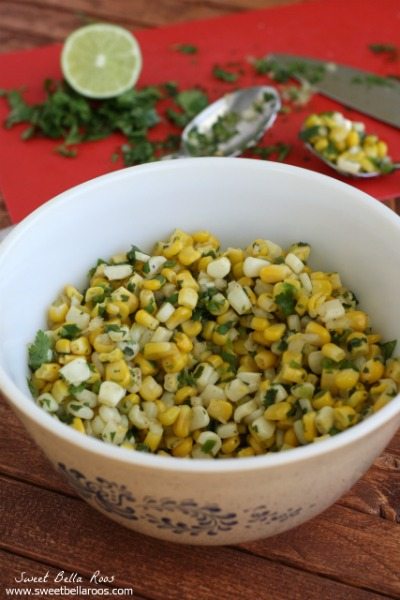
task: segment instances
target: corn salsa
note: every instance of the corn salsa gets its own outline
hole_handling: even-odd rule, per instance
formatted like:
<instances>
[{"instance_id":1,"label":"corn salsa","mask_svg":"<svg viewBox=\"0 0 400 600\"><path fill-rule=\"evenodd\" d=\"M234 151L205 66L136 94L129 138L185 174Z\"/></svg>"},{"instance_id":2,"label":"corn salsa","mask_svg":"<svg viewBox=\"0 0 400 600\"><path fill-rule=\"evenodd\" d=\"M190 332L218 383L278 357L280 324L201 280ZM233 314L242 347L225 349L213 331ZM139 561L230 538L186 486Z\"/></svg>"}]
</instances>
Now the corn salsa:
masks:
<instances>
[{"instance_id":1,"label":"corn salsa","mask_svg":"<svg viewBox=\"0 0 400 600\"><path fill-rule=\"evenodd\" d=\"M135 246L107 260L99 260L89 273L86 290L79 290L68 284L48 309L48 329L39 331L28 349L30 390L41 408L79 432L128 449L185 458L214 458L245 457L286 450L318 442L344 431L384 407L400 390L400 358L393 358L395 341L386 342L371 328L368 315L360 309L355 294L343 285L339 273L316 271L309 266L310 244L298 241L285 249L268 239L255 239L247 248L230 247L223 251L217 238L206 230L189 233L176 229L167 241L158 241L149 255Z\"/></svg>"}]
</instances>

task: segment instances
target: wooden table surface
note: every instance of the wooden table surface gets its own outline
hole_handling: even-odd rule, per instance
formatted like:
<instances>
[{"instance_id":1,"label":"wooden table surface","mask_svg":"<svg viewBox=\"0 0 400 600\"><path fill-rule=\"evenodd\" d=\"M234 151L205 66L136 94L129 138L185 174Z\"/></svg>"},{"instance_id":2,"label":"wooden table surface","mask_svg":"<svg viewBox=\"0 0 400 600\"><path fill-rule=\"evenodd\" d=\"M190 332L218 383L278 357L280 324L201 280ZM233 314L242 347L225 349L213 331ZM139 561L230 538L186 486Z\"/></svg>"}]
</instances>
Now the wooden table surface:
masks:
<instances>
[{"instance_id":1,"label":"wooden table surface","mask_svg":"<svg viewBox=\"0 0 400 600\"><path fill-rule=\"evenodd\" d=\"M31 440L4 400L0 399L0 598L8 598L6 588L59 588L62 583L51 583L63 571L72 588L78 582L85 590L90 584L90 578L97 570L115 580L106 584L108 590L134 599L183 600L348 600L388 598L400 598L400 432L393 440L364 477L338 502L319 517L287 533L268 539L232 547L213 548L182 546L157 541L129 531L105 518L77 497L74 491L55 473L47 460ZM3 0L0 4L0 52L11 51L63 40L68 33L90 19L108 20L134 29L226 14L236 11L293 3L288 0L94 0ZM23 571L26 577L45 577L48 582L29 584L15 583ZM0 229L11 223L0 198ZM388 203L400 215L400 201ZM88 597L83 590L76 597Z\"/></svg>"}]
</instances>

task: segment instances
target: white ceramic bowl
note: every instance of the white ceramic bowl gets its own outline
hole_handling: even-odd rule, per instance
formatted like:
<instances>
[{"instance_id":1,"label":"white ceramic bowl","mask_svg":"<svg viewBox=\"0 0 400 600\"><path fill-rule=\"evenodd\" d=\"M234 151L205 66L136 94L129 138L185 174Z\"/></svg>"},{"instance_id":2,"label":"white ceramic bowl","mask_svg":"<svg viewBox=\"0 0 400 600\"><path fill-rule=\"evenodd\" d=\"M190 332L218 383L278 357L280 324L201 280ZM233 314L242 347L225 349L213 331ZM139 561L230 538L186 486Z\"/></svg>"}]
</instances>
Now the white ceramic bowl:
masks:
<instances>
[{"instance_id":1,"label":"white ceramic bowl","mask_svg":"<svg viewBox=\"0 0 400 600\"><path fill-rule=\"evenodd\" d=\"M312 244L312 267L338 271L372 318L373 325L387 340L400 337L399 298L400 219L377 201L341 182L306 170L278 164L246 159L201 158L163 162L119 171L78 186L40 208L16 228L0 246L0 387L34 439L59 471L63 472L82 497L102 512L126 526L149 535L177 542L200 544L230 544L270 536L300 524L327 508L355 483L390 440L400 423L400 400L399 396L368 420L324 442L278 454L216 461L188 460L149 455L115 447L83 435L47 415L32 401L27 386L26 345L45 322L45 309L66 282L83 286L85 274L97 258L128 249L132 243L148 250L155 240L165 239L176 226L187 230L208 229L220 237L223 245L245 245L256 238L269 238L283 245L302 240Z\"/></svg>"}]
</instances>

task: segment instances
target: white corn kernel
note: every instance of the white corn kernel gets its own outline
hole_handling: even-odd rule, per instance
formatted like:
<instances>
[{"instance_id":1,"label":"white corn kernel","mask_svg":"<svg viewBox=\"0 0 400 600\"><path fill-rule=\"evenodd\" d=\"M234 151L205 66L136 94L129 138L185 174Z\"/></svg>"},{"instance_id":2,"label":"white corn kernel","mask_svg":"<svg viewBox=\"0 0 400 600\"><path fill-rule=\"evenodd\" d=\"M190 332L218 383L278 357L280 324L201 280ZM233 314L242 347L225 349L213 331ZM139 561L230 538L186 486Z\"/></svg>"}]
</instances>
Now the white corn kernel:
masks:
<instances>
[{"instance_id":1,"label":"white corn kernel","mask_svg":"<svg viewBox=\"0 0 400 600\"><path fill-rule=\"evenodd\" d=\"M219 278L224 278L230 271L231 267L231 263L228 258L223 256L212 261L207 265L207 274L214 279Z\"/></svg>"},{"instance_id":2,"label":"white corn kernel","mask_svg":"<svg viewBox=\"0 0 400 600\"><path fill-rule=\"evenodd\" d=\"M268 260L260 258L252 257L250 256L245 259L243 263L243 272L246 277L254 278L258 277L260 272L262 268L271 264Z\"/></svg>"},{"instance_id":3,"label":"white corn kernel","mask_svg":"<svg viewBox=\"0 0 400 600\"><path fill-rule=\"evenodd\" d=\"M238 378L236 378L228 383L225 389L225 393L228 399L232 402L238 402L242 398L249 393L249 386Z\"/></svg>"},{"instance_id":4,"label":"white corn kernel","mask_svg":"<svg viewBox=\"0 0 400 600\"><path fill-rule=\"evenodd\" d=\"M103 381L100 386L98 399L100 404L103 404L107 406L114 407L116 406L126 393L125 389L117 383L112 381Z\"/></svg>"},{"instance_id":5,"label":"white corn kernel","mask_svg":"<svg viewBox=\"0 0 400 600\"><path fill-rule=\"evenodd\" d=\"M66 315L66 322L74 324L82 330L86 329L89 324L90 320L90 315L82 310L78 307L72 304Z\"/></svg>"},{"instance_id":6,"label":"white corn kernel","mask_svg":"<svg viewBox=\"0 0 400 600\"><path fill-rule=\"evenodd\" d=\"M175 307L171 303L167 302L165 302L160 308L156 314L156 317L159 322L164 323L170 318L175 311Z\"/></svg>"},{"instance_id":7,"label":"white corn kernel","mask_svg":"<svg viewBox=\"0 0 400 600\"><path fill-rule=\"evenodd\" d=\"M325 322L329 321L333 319L339 318L345 315L345 310L342 304L339 299L330 300L325 302L318 307L318 313L323 321Z\"/></svg>"},{"instance_id":8,"label":"white corn kernel","mask_svg":"<svg viewBox=\"0 0 400 600\"><path fill-rule=\"evenodd\" d=\"M285 258L285 263L291 268L294 273L299 274L304 268L304 263L293 253L288 253L286 257Z\"/></svg>"},{"instance_id":9,"label":"white corn kernel","mask_svg":"<svg viewBox=\"0 0 400 600\"><path fill-rule=\"evenodd\" d=\"M235 409L234 416L234 421L238 423L238 422L242 421L245 417L249 415L258 408L257 404L255 400L249 400L249 401L242 404Z\"/></svg>"},{"instance_id":10,"label":"white corn kernel","mask_svg":"<svg viewBox=\"0 0 400 600\"><path fill-rule=\"evenodd\" d=\"M80 357L63 366L59 371L63 378L70 384L77 386L87 380L91 377L92 373L85 359Z\"/></svg>"},{"instance_id":11,"label":"white corn kernel","mask_svg":"<svg viewBox=\"0 0 400 600\"><path fill-rule=\"evenodd\" d=\"M131 276L133 272L133 267L129 264L120 264L116 265L106 265L104 268L104 274L109 281L115 280L119 280L127 278Z\"/></svg>"},{"instance_id":12,"label":"white corn kernel","mask_svg":"<svg viewBox=\"0 0 400 600\"><path fill-rule=\"evenodd\" d=\"M204 407L200 405L195 405L197 406L193 406L191 416L190 431L194 431L205 427L209 424L210 418L207 411Z\"/></svg>"},{"instance_id":13,"label":"white corn kernel","mask_svg":"<svg viewBox=\"0 0 400 600\"><path fill-rule=\"evenodd\" d=\"M146 277L152 277L160 272L164 264L168 260L163 256L151 256L145 264L143 270L146 274Z\"/></svg>"},{"instance_id":14,"label":"white corn kernel","mask_svg":"<svg viewBox=\"0 0 400 600\"><path fill-rule=\"evenodd\" d=\"M252 305L249 298L244 290L240 284L235 281L229 282L228 289L227 298L230 304L235 311L239 314L243 314L247 312L251 309Z\"/></svg>"}]
</instances>

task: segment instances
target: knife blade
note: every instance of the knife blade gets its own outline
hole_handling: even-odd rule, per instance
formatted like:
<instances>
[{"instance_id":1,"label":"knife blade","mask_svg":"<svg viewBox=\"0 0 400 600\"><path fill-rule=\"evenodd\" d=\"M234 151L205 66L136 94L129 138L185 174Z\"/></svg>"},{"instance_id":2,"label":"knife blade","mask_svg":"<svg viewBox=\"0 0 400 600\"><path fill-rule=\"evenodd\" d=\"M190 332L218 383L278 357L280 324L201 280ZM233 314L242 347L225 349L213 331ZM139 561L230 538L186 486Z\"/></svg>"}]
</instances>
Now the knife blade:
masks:
<instances>
[{"instance_id":1,"label":"knife blade","mask_svg":"<svg viewBox=\"0 0 400 600\"><path fill-rule=\"evenodd\" d=\"M293 78L301 81L308 80L317 91L343 104L391 125L400 128L400 82L393 78L383 77L370 72L347 66L311 58L279 53L268 54L266 59L287 70Z\"/></svg>"}]
</instances>

